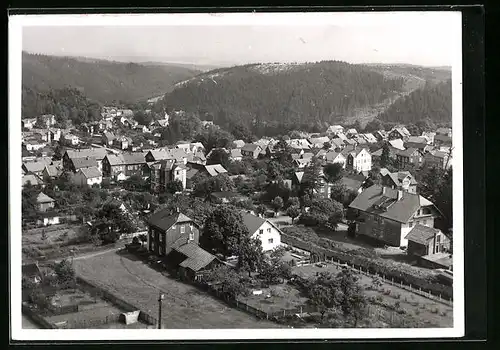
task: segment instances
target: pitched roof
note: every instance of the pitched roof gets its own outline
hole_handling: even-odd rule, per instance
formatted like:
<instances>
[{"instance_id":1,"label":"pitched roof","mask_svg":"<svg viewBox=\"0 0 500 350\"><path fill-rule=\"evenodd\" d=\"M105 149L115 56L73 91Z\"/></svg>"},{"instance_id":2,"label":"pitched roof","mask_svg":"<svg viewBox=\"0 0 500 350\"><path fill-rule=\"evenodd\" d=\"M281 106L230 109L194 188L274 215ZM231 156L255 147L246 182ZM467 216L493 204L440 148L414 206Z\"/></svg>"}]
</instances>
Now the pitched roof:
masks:
<instances>
[{"instance_id":1,"label":"pitched roof","mask_svg":"<svg viewBox=\"0 0 500 350\"><path fill-rule=\"evenodd\" d=\"M411 180L410 179L410 184L414 185L418 183L416 181L415 179L411 174L409 171L399 171L401 172L388 173L382 176L388 176L393 182L396 186L401 186L403 181L406 177L410 176Z\"/></svg>"},{"instance_id":2,"label":"pitched roof","mask_svg":"<svg viewBox=\"0 0 500 350\"><path fill-rule=\"evenodd\" d=\"M373 185L359 194L349 206L351 208L360 210L371 214L376 215L392 220L403 223L407 223L414 213L422 206L426 206L433 205L430 201L419 195L402 191L402 197L399 201L397 200L398 190L378 185ZM380 207L384 207L386 210L380 209ZM374 205L379 207L379 208L374 207Z\"/></svg>"},{"instance_id":3,"label":"pitched roof","mask_svg":"<svg viewBox=\"0 0 500 350\"><path fill-rule=\"evenodd\" d=\"M330 139L328 137L324 136L322 137L320 137L310 138L309 141L311 144L323 144L330 141Z\"/></svg>"},{"instance_id":4,"label":"pitched roof","mask_svg":"<svg viewBox=\"0 0 500 350\"><path fill-rule=\"evenodd\" d=\"M259 148L261 148L261 146L257 144L247 143L241 149L241 151L250 152L254 152Z\"/></svg>"},{"instance_id":5,"label":"pitched roof","mask_svg":"<svg viewBox=\"0 0 500 350\"><path fill-rule=\"evenodd\" d=\"M40 178L33 174L28 174L23 176L22 177L22 182L23 186L26 186L28 183L29 182L34 186L41 184L42 182L40 179Z\"/></svg>"},{"instance_id":6,"label":"pitched roof","mask_svg":"<svg viewBox=\"0 0 500 350\"><path fill-rule=\"evenodd\" d=\"M247 228L251 236L252 235L268 220L254 215L247 212L241 212L242 220L243 218L243 223Z\"/></svg>"},{"instance_id":7,"label":"pitched roof","mask_svg":"<svg viewBox=\"0 0 500 350\"><path fill-rule=\"evenodd\" d=\"M384 176L390 173L390 171L386 168L381 168L380 171L381 176Z\"/></svg>"},{"instance_id":8,"label":"pitched roof","mask_svg":"<svg viewBox=\"0 0 500 350\"><path fill-rule=\"evenodd\" d=\"M188 258L180 263L180 266L191 270L196 272L210 264L210 263L216 259L216 257L203 249L196 244L190 242L174 248L173 249L187 257Z\"/></svg>"},{"instance_id":9,"label":"pitched roof","mask_svg":"<svg viewBox=\"0 0 500 350\"><path fill-rule=\"evenodd\" d=\"M88 179L92 178L101 177L102 175L101 171L95 166L90 167L86 168L82 168L78 171L81 171L84 176Z\"/></svg>"},{"instance_id":10,"label":"pitched roof","mask_svg":"<svg viewBox=\"0 0 500 350\"><path fill-rule=\"evenodd\" d=\"M452 137L445 135L440 134L436 134L434 137L434 142L439 141L450 143L452 142Z\"/></svg>"},{"instance_id":11,"label":"pitched roof","mask_svg":"<svg viewBox=\"0 0 500 350\"><path fill-rule=\"evenodd\" d=\"M230 157L233 158L235 158L242 157L241 150L240 148L235 148L237 149L231 149Z\"/></svg>"},{"instance_id":12,"label":"pitched roof","mask_svg":"<svg viewBox=\"0 0 500 350\"><path fill-rule=\"evenodd\" d=\"M414 155L416 151L417 153L418 151L418 149L414 148L409 148L405 150L398 150L396 154L397 155L403 156L406 157L410 157Z\"/></svg>"},{"instance_id":13,"label":"pitched roof","mask_svg":"<svg viewBox=\"0 0 500 350\"><path fill-rule=\"evenodd\" d=\"M304 175L304 172L295 172L295 176L297 179L299 183L301 183Z\"/></svg>"},{"instance_id":14,"label":"pitched roof","mask_svg":"<svg viewBox=\"0 0 500 350\"><path fill-rule=\"evenodd\" d=\"M404 137L407 136L411 136L410 132L408 131L406 127L396 127L390 132L395 131L400 134L400 135Z\"/></svg>"},{"instance_id":15,"label":"pitched roof","mask_svg":"<svg viewBox=\"0 0 500 350\"><path fill-rule=\"evenodd\" d=\"M333 138L330 142L333 146L340 147L344 145L345 144L343 140L340 138Z\"/></svg>"},{"instance_id":16,"label":"pitched roof","mask_svg":"<svg viewBox=\"0 0 500 350\"><path fill-rule=\"evenodd\" d=\"M115 139L116 138L114 134L111 132L104 132L104 136L110 141Z\"/></svg>"},{"instance_id":17,"label":"pitched roof","mask_svg":"<svg viewBox=\"0 0 500 350\"><path fill-rule=\"evenodd\" d=\"M220 192L212 192L211 195L217 198L228 198L226 199L235 198L247 198L237 192L231 191L222 191Z\"/></svg>"},{"instance_id":18,"label":"pitched roof","mask_svg":"<svg viewBox=\"0 0 500 350\"><path fill-rule=\"evenodd\" d=\"M42 192L37 196L36 202L37 200L37 203L50 203L55 201L55 200Z\"/></svg>"},{"instance_id":19,"label":"pitched roof","mask_svg":"<svg viewBox=\"0 0 500 350\"><path fill-rule=\"evenodd\" d=\"M31 172L35 173L43 171L43 170L46 166L51 164L51 161L47 160L44 159L44 160L33 161L25 162L23 164L27 172Z\"/></svg>"},{"instance_id":20,"label":"pitched roof","mask_svg":"<svg viewBox=\"0 0 500 350\"><path fill-rule=\"evenodd\" d=\"M222 165L218 164L214 164L212 165L206 165L205 168L208 173L212 176L216 176L223 173L227 173L227 171Z\"/></svg>"},{"instance_id":21,"label":"pitched roof","mask_svg":"<svg viewBox=\"0 0 500 350\"><path fill-rule=\"evenodd\" d=\"M234 140L233 143L234 146L238 148L240 148L244 146L245 144L246 143L242 140Z\"/></svg>"},{"instance_id":22,"label":"pitched roof","mask_svg":"<svg viewBox=\"0 0 500 350\"><path fill-rule=\"evenodd\" d=\"M390 140L389 142L390 146L394 147L395 148L400 150L404 150L405 149L403 140L401 139L396 139L394 140Z\"/></svg>"},{"instance_id":23,"label":"pitched roof","mask_svg":"<svg viewBox=\"0 0 500 350\"><path fill-rule=\"evenodd\" d=\"M452 129L450 128L439 128L436 130L436 134L445 135L446 135L452 132Z\"/></svg>"},{"instance_id":24,"label":"pitched roof","mask_svg":"<svg viewBox=\"0 0 500 350\"><path fill-rule=\"evenodd\" d=\"M343 176L340 180L340 183L344 185L347 188L354 191L358 191L362 186L366 179L363 175L356 175L352 174L354 175L347 175Z\"/></svg>"},{"instance_id":25,"label":"pitched roof","mask_svg":"<svg viewBox=\"0 0 500 350\"><path fill-rule=\"evenodd\" d=\"M174 159L178 161L182 160L184 158L188 159L188 155L184 149L179 148L169 149L165 148L162 148L158 149L153 149L149 151L156 161L157 160L170 159Z\"/></svg>"},{"instance_id":26,"label":"pitched roof","mask_svg":"<svg viewBox=\"0 0 500 350\"><path fill-rule=\"evenodd\" d=\"M377 140L373 134L371 133L366 133L361 135L369 142L372 143L376 143L377 141Z\"/></svg>"},{"instance_id":27,"label":"pitched roof","mask_svg":"<svg viewBox=\"0 0 500 350\"><path fill-rule=\"evenodd\" d=\"M416 224L409 232L405 237L405 239L418 243L423 244L425 245L428 241L434 237L434 235L441 232L439 229L436 229L431 227L425 226L418 224Z\"/></svg>"},{"instance_id":28,"label":"pitched roof","mask_svg":"<svg viewBox=\"0 0 500 350\"><path fill-rule=\"evenodd\" d=\"M345 158L343 154L339 152L327 152L325 156L325 160L328 162L333 162L339 155Z\"/></svg>"},{"instance_id":29,"label":"pitched roof","mask_svg":"<svg viewBox=\"0 0 500 350\"><path fill-rule=\"evenodd\" d=\"M87 168L92 167L97 167L98 164L96 159L92 157L87 157L89 158L73 158L72 160L75 170Z\"/></svg>"},{"instance_id":30,"label":"pitched roof","mask_svg":"<svg viewBox=\"0 0 500 350\"><path fill-rule=\"evenodd\" d=\"M146 153L144 152L131 152L129 153L125 153L117 155L107 155L107 158L111 166L112 165L120 165L141 164L146 163L145 158Z\"/></svg>"},{"instance_id":31,"label":"pitched roof","mask_svg":"<svg viewBox=\"0 0 500 350\"><path fill-rule=\"evenodd\" d=\"M89 148L91 149L71 150L67 150L66 153L70 159L79 158L93 157L97 160L102 160L107 154L107 152L105 148Z\"/></svg>"},{"instance_id":32,"label":"pitched roof","mask_svg":"<svg viewBox=\"0 0 500 350\"><path fill-rule=\"evenodd\" d=\"M175 212L173 213L167 208L159 211L151 215L147 222L148 224L156 227L162 230L166 231L176 223L189 222L193 222L193 220L180 212Z\"/></svg>"},{"instance_id":33,"label":"pitched roof","mask_svg":"<svg viewBox=\"0 0 500 350\"><path fill-rule=\"evenodd\" d=\"M427 144L427 139L425 137L419 136L410 136L407 140L406 142L409 143L420 143Z\"/></svg>"}]
</instances>

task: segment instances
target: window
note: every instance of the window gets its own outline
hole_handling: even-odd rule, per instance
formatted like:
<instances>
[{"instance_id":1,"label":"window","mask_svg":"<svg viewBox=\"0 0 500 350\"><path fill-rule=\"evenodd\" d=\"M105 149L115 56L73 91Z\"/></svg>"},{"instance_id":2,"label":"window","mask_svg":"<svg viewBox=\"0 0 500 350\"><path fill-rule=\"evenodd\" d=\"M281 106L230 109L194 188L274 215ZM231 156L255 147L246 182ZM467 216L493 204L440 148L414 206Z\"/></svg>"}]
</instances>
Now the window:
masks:
<instances>
[{"instance_id":1,"label":"window","mask_svg":"<svg viewBox=\"0 0 500 350\"><path fill-rule=\"evenodd\" d=\"M436 236L436 240L439 245L441 237L439 234Z\"/></svg>"},{"instance_id":2,"label":"window","mask_svg":"<svg viewBox=\"0 0 500 350\"><path fill-rule=\"evenodd\" d=\"M259 232L259 234L263 234L263 229L260 229Z\"/></svg>"},{"instance_id":3,"label":"window","mask_svg":"<svg viewBox=\"0 0 500 350\"><path fill-rule=\"evenodd\" d=\"M180 231L181 233L185 233L185 226L183 225L180 226Z\"/></svg>"},{"instance_id":4,"label":"window","mask_svg":"<svg viewBox=\"0 0 500 350\"><path fill-rule=\"evenodd\" d=\"M273 238L269 238L268 241L269 244L272 244L273 242Z\"/></svg>"},{"instance_id":5,"label":"window","mask_svg":"<svg viewBox=\"0 0 500 350\"><path fill-rule=\"evenodd\" d=\"M271 228L267 228L267 232L270 233L271 232Z\"/></svg>"},{"instance_id":6,"label":"window","mask_svg":"<svg viewBox=\"0 0 500 350\"><path fill-rule=\"evenodd\" d=\"M191 232L189 234L189 240L192 241L194 240L194 234L195 233Z\"/></svg>"},{"instance_id":7,"label":"window","mask_svg":"<svg viewBox=\"0 0 500 350\"><path fill-rule=\"evenodd\" d=\"M410 228L414 226L414 222L412 220L411 222L410 220L409 225Z\"/></svg>"}]
</instances>

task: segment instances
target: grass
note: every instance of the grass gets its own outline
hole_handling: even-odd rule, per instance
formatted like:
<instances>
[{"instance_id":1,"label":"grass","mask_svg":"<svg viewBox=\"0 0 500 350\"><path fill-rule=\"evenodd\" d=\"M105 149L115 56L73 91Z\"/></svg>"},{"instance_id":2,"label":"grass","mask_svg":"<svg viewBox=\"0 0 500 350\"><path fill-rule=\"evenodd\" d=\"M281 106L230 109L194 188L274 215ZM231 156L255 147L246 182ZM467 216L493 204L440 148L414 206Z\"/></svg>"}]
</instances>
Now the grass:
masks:
<instances>
[{"instance_id":1,"label":"grass","mask_svg":"<svg viewBox=\"0 0 500 350\"><path fill-rule=\"evenodd\" d=\"M286 309L293 309L298 308L306 303L308 299L300 295L300 291L288 284L280 284L261 289L263 294L259 295L252 295L245 298L242 297L238 299L253 307L268 313L272 313ZM269 298L265 297L268 295L272 296Z\"/></svg>"},{"instance_id":2,"label":"grass","mask_svg":"<svg viewBox=\"0 0 500 350\"><path fill-rule=\"evenodd\" d=\"M112 293L136 306L155 317L158 312L158 295L160 290L164 293L162 325L166 328L276 328L280 326L272 322L259 320L255 317L242 311L233 308L222 301L191 285L183 283L158 272L139 260L130 258L126 255L121 255L114 252L111 252L84 259L75 260L75 268L78 275L104 287Z\"/></svg>"}]
</instances>

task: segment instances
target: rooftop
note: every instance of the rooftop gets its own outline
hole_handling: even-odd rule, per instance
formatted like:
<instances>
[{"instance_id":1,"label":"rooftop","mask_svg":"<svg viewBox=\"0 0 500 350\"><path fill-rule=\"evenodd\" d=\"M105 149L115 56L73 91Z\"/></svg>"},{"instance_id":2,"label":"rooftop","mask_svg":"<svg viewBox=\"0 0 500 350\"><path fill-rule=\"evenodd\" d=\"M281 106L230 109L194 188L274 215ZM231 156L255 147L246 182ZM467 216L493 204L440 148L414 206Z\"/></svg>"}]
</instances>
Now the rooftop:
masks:
<instances>
[{"instance_id":1,"label":"rooftop","mask_svg":"<svg viewBox=\"0 0 500 350\"><path fill-rule=\"evenodd\" d=\"M405 239L421 244L426 245L428 241L434 237L434 235L441 232L439 229L437 229L430 227L418 224L416 224L409 232L406 236Z\"/></svg>"},{"instance_id":2,"label":"rooftop","mask_svg":"<svg viewBox=\"0 0 500 350\"><path fill-rule=\"evenodd\" d=\"M179 212L172 212L167 208L156 212L156 213L152 214L148 220L148 224L156 227L161 230L166 231L176 223L189 222L193 222L193 220L185 215Z\"/></svg>"}]
</instances>

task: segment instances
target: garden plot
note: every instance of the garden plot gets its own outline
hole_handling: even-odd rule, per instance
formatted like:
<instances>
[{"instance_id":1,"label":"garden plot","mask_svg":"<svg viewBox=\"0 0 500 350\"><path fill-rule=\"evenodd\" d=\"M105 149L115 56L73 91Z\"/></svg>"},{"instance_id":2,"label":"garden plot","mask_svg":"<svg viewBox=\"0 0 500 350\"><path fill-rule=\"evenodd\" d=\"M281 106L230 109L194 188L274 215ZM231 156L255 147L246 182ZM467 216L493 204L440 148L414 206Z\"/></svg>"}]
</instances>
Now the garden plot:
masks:
<instances>
[{"instance_id":1,"label":"garden plot","mask_svg":"<svg viewBox=\"0 0 500 350\"><path fill-rule=\"evenodd\" d=\"M300 291L288 284L280 284L278 285L273 285L268 288L262 288L258 290L263 292L258 295L251 295L247 297L238 297L238 301L241 301L252 307L260 310L266 313L272 314L284 310L297 309L304 305L308 299L300 294Z\"/></svg>"}]
</instances>

